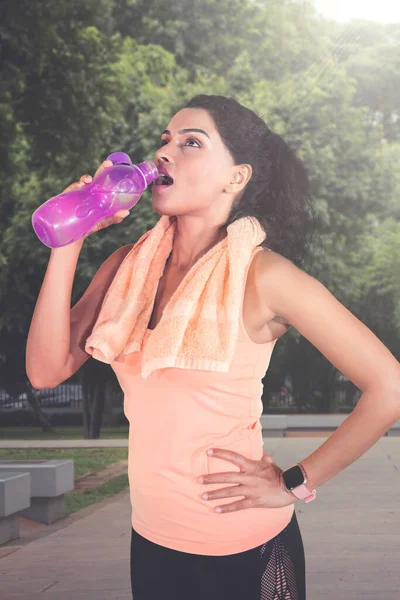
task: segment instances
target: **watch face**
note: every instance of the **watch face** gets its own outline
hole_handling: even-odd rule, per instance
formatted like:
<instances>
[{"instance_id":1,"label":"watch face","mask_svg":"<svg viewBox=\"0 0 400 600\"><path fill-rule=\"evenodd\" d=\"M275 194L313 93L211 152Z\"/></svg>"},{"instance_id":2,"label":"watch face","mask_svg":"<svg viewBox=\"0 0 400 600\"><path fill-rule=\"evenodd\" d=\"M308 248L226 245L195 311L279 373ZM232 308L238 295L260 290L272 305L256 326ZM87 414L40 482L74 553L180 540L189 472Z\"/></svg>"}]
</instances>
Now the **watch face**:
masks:
<instances>
[{"instance_id":1,"label":"watch face","mask_svg":"<svg viewBox=\"0 0 400 600\"><path fill-rule=\"evenodd\" d=\"M300 467L296 465L284 472L283 475L284 482L287 489L291 490L305 483L304 475Z\"/></svg>"}]
</instances>

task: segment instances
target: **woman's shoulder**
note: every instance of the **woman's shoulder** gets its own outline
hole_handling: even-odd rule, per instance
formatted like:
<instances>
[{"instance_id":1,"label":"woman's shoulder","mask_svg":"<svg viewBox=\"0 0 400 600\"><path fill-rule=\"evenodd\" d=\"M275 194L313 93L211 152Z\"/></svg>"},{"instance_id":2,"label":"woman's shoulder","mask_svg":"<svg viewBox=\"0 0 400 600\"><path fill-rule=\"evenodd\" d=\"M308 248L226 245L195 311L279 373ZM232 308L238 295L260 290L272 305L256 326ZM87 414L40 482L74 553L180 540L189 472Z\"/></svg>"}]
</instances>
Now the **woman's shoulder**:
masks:
<instances>
[{"instance_id":1,"label":"woman's shoulder","mask_svg":"<svg viewBox=\"0 0 400 600\"><path fill-rule=\"evenodd\" d=\"M292 266L294 269L298 269L291 260L287 258L275 251L270 248L260 246L254 249L258 251L256 252L252 264L256 265L260 273L265 271L265 269L271 270L272 269L290 269Z\"/></svg>"},{"instance_id":2,"label":"woman's shoulder","mask_svg":"<svg viewBox=\"0 0 400 600\"><path fill-rule=\"evenodd\" d=\"M299 269L293 262L282 255L268 248L262 247L255 255L250 267L249 278L251 283L250 288L251 292L258 298L259 309L261 312L265 311L266 317L270 320L272 315L274 320L285 321L279 314L274 304L273 299L283 288L289 293L295 274Z\"/></svg>"},{"instance_id":3,"label":"woman's shoulder","mask_svg":"<svg viewBox=\"0 0 400 600\"><path fill-rule=\"evenodd\" d=\"M312 277L299 267L291 260L279 253L263 247L255 256L251 266L256 280L260 286L265 288L265 290L285 286L285 289L289 290L293 287L295 289L299 281L301 282Z\"/></svg>"}]
</instances>

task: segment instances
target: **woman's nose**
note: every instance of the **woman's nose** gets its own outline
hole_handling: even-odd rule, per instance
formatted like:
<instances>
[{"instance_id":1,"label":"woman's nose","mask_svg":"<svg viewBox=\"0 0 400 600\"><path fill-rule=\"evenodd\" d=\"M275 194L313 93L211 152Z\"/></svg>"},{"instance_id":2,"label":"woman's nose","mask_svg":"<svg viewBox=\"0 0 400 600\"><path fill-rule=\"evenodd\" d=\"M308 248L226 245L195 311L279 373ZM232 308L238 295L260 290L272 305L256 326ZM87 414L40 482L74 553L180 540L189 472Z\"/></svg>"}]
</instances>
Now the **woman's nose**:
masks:
<instances>
[{"instance_id":1,"label":"woman's nose","mask_svg":"<svg viewBox=\"0 0 400 600\"><path fill-rule=\"evenodd\" d=\"M164 147L160 147L156 152L155 155L156 162L166 162L170 163L174 161L172 159L171 157L169 152L168 154Z\"/></svg>"}]
</instances>

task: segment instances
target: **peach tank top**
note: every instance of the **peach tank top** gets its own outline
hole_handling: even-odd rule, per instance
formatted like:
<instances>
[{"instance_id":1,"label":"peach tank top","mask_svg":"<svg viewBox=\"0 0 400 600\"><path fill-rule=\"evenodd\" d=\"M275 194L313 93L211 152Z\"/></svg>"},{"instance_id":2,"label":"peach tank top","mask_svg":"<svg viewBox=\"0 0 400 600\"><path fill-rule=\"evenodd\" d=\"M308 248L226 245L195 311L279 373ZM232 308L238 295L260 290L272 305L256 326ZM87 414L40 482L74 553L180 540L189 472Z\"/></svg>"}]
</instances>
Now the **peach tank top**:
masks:
<instances>
[{"instance_id":1,"label":"peach tank top","mask_svg":"<svg viewBox=\"0 0 400 600\"><path fill-rule=\"evenodd\" d=\"M259 345L250 339L244 327L242 309L247 274L252 258L262 247L256 247L253 252L245 273L240 314L240 324L235 353L228 373L168 368L156 370L145 381L141 376L141 351L120 357L111 364L124 393L124 412L130 424L129 439L128 470L132 511L132 526L140 535L157 544L180 551L204 555L223 555L239 553L261 545L275 536L290 522L294 509L294 504L279 509L253 508L219 514L213 510L216 506L230 503L245 498L241 496L206 501L200 497L204 492L231 486L235 484L200 484L197 480L200 475L229 471L239 471L239 467L227 461L208 456L205 451L212 447L231 450L258 461L264 452L260 418L262 411L262 380L268 368L275 341ZM153 331L147 330L143 345Z\"/></svg>"}]
</instances>

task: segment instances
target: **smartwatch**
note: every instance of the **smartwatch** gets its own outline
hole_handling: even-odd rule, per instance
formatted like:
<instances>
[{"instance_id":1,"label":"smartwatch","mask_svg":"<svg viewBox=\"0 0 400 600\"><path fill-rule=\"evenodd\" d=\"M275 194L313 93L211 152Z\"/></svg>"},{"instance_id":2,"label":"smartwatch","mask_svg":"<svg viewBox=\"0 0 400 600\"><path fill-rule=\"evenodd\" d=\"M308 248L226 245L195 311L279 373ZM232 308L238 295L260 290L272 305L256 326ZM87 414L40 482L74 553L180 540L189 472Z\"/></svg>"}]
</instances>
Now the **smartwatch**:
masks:
<instances>
[{"instance_id":1,"label":"smartwatch","mask_svg":"<svg viewBox=\"0 0 400 600\"><path fill-rule=\"evenodd\" d=\"M305 485L307 481L306 475L304 470L300 464L296 464L283 472L283 479L285 487L297 498L309 502L315 499L316 495L316 491L314 490L310 492Z\"/></svg>"}]
</instances>

